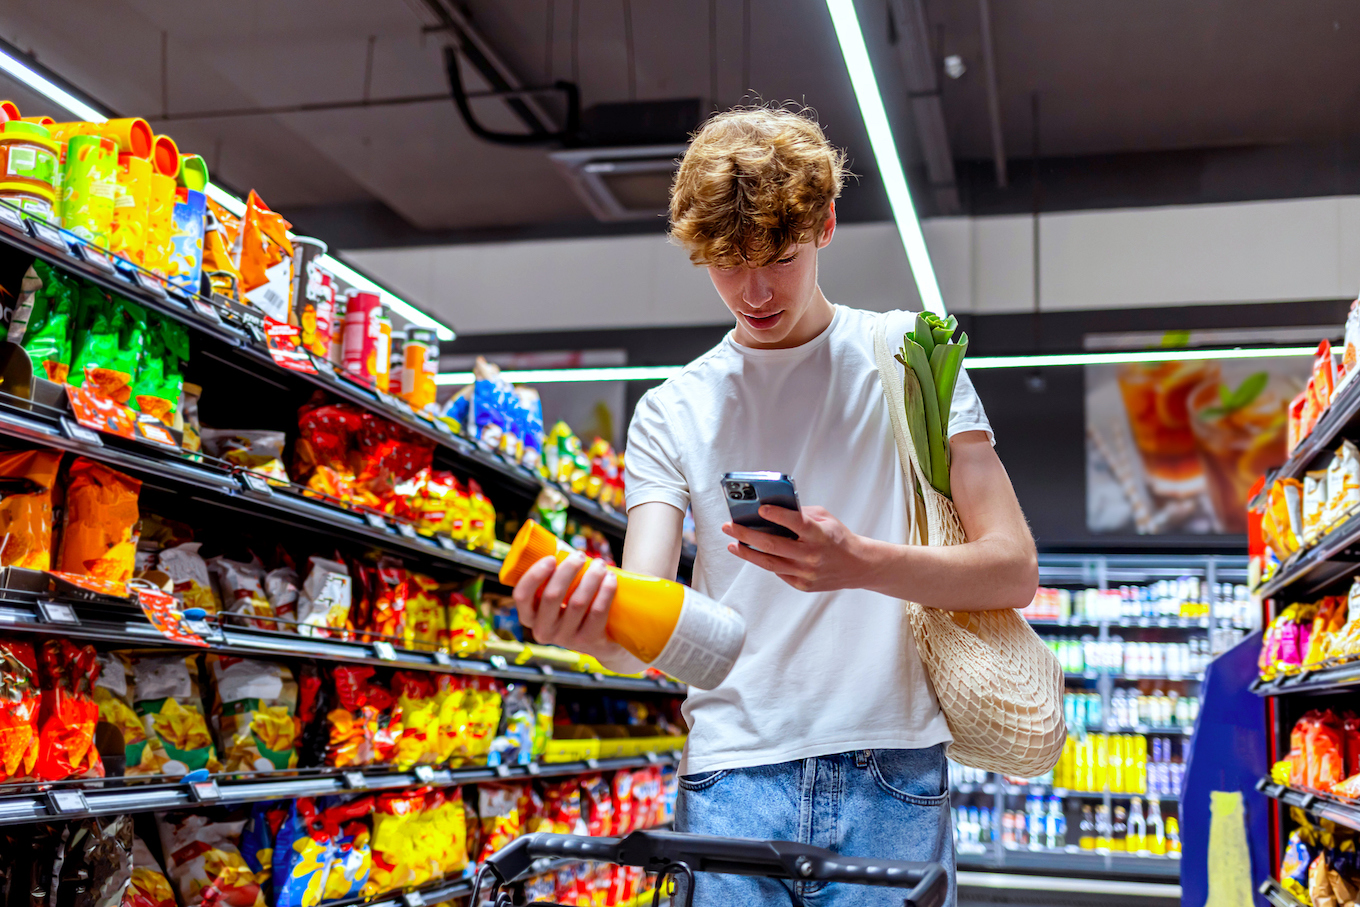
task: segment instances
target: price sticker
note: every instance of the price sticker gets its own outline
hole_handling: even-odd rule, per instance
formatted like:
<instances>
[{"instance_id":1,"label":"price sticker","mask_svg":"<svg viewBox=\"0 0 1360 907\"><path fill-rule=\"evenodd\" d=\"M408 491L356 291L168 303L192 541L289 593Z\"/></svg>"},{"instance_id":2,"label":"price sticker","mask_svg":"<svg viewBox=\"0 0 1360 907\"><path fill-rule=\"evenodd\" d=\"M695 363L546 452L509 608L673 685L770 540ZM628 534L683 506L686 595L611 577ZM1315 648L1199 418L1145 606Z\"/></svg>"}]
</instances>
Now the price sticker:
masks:
<instances>
[{"instance_id":1,"label":"price sticker","mask_svg":"<svg viewBox=\"0 0 1360 907\"><path fill-rule=\"evenodd\" d=\"M25 221L30 235L46 244L65 251L69 251L69 247L59 230L46 222L33 218L29 218Z\"/></svg>"},{"instance_id":2,"label":"price sticker","mask_svg":"<svg viewBox=\"0 0 1360 907\"><path fill-rule=\"evenodd\" d=\"M47 792L47 803L49 811L54 815L76 815L87 814L89 810L88 802L83 791L76 789L74 790L51 790Z\"/></svg>"},{"instance_id":3,"label":"price sticker","mask_svg":"<svg viewBox=\"0 0 1360 907\"><path fill-rule=\"evenodd\" d=\"M342 779L347 789L359 791L366 790L368 786L366 777L362 771L354 770L342 771Z\"/></svg>"},{"instance_id":4,"label":"price sticker","mask_svg":"<svg viewBox=\"0 0 1360 907\"><path fill-rule=\"evenodd\" d=\"M427 784L434 782L434 770L432 766L428 765L418 765L413 767L413 774L420 783Z\"/></svg>"},{"instance_id":5,"label":"price sticker","mask_svg":"<svg viewBox=\"0 0 1360 907\"><path fill-rule=\"evenodd\" d=\"M103 446L103 442L98 433L91 429L81 425L63 415L60 419L60 425L63 433L70 439L94 446Z\"/></svg>"},{"instance_id":6,"label":"price sticker","mask_svg":"<svg viewBox=\"0 0 1360 907\"><path fill-rule=\"evenodd\" d=\"M243 471L239 475L244 486L247 491L264 496L272 496L274 492L271 486L265 477L251 471Z\"/></svg>"},{"instance_id":7,"label":"price sticker","mask_svg":"<svg viewBox=\"0 0 1360 907\"><path fill-rule=\"evenodd\" d=\"M73 607L66 603L47 600L41 600L37 603L39 618L45 623L72 625L78 625L80 622Z\"/></svg>"},{"instance_id":8,"label":"price sticker","mask_svg":"<svg viewBox=\"0 0 1360 907\"><path fill-rule=\"evenodd\" d=\"M394 396L384 391L375 391L375 394L380 403L387 407L395 409L402 409L406 408L404 403Z\"/></svg>"},{"instance_id":9,"label":"price sticker","mask_svg":"<svg viewBox=\"0 0 1360 907\"><path fill-rule=\"evenodd\" d=\"M380 660L387 661L397 661L397 655L393 645L389 642L380 640L372 643L374 655Z\"/></svg>"},{"instance_id":10,"label":"price sticker","mask_svg":"<svg viewBox=\"0 0 1360 907\"><path fill-rule=\"evenodd\" d=\"M511 774L510 766L503 764L498 764L495 768L496 775L500 778L509 778Z\"/></svg>"},{"instance_id":11,"label":"price sticker","mask_svg":"<svg viewBox=\"0 0 1360 907\"><path fill-rule=\"evenodd\" d=\"M600 764L598 760L594 758L588 758L583 761L589 771L595 771L599 770Z\"/></svg>"},{"instance_id":12,"label":"price sticker","mask_svg":"<svg viewBox=\"0 0 1360 907\"><path fill-rule=\"evenodd\" d=\"M451 427L442 419L436 419L432 422L436 430L446 435L454 436L454 433Z\"/></svg>"},{"instance_id":13,"label":"price sticker","mask_svg":"<svg viewBox=\"0 0 1360 907\"><path fill-rule=\"evenodd\" d=\"M336 377L335 365L328 359L317 356L311 356L311 360L318 371L320 373L332 378Z\"/></svg>"},{"instance_id":14,"label":"price sticker","mask_svg":"<svg viewBox=\"0 0 1360 907\"><path fill-rule=\"evenodd\" d=\"M550 665L540 665L540 670L545 677L552 677L555 673L555 669Z\"/></svg>"},{"instance_id":15,"label":"price sticker","mask_svg":"<svg viewBox=\"0 0 1360 907\"><path fill-rule=\"evenodd\" d=\"M188 297L192 309L207 319L216 323L221 323L221 319L215 307L209 302L195 295Z\"/></svg>"},{"instance_id":16,"label":"price sticker","mask_svg":"<svg viewBox=\"0 0 1360 907\"><path fill-rule=\"evenodd\" d=\"M648 751L643 754L645 759L649 764L654 765L659 764L660 760L656 752Z\"/></svg>"},{"instance_id":17,"label":"price sticker","mask_svg":"<svg viewBox=\"0 0 1360 907\"><path fill-rule=\"evenodd\" d=\"M136 283L143 289L155 296L163 299L168 297L165 288L159 279L148 273L140 270L135 272Z\"/></svg>"},{"instance_id":18,"label":"price sticker","mask_svg":"<svg viewBox=\"0 0 1360 907\"><path fill-rule=\"evenodd\" d=\"M453 659L449 652L438 650L431 653L434 664L443 667L453 667Z\"/></svg>"},{"instance_id":19,"label":"price sticker","mask_svg":"<svg viewBox=\"0 0 1360 907\"><path fill-rule=\"evenodd\" d=\"M379 514L369 512L365 514L365 519L369 526L376 529L385 531L388 527L387 521Z\"/></svg>"},{"instance_id":20,"label":"price sticker","mask_svg":"<svg viewBox=\"0 0 1360 907\"><path fill-rule=\"evenodd\" d=\"M536 762L531 762L526 765L526 770L529 776L536 777L540 775L541 771L540 765Z\"/></svg>"},{"instance_id":21,"label":"price sticker","mask_svg":"<svg viewBox=\"0 0 1360 907\"><path fill-rule=\"evenodd\" d=\"M245 326L249 334L254 341L260 345L267 346L267 339L260 324L253 321L247 321Z\"/></svg>"},{"instance_id":22,"label":"price sticker","mask_svg":"<svg viewBox=\"0 0 1360 907\"><path fill-rule=\"evenodd\" d=\"M113 273L115 269L113 263L106 254L92 247L80 245L76 247L79 251L82 258L89 264L98 269L107 273Z\"/></svg>"},{"instance_id":23,"label":"price sticker","mask_svg":"<svg viewBox=\"0 0 1360 907\"><path fill-rule=\"evenodd\" d=\"M210 778L206 780L196 780L188 784L191 798L197 802L212 802L221 800L222 794L215 779Z\"/></svg>"},{"instance_id":24,"label":"price sticker","mask_svg":"<svg viewBox=\"0 0 1360 907\"><path fill-rule=\"evenodd\" d=\"M421 892L414 890L406 892L402 895L402 899L404 907L426 907L426 902Z\"/></svg>"},{"instance_id":25,"label":"price sticker","mask_svg":"<svg viewBox=\"0 0 1360 907\"><path fill-rule=\"evenodd\" d=\"M225 641L219 624L209 622L203 619L186 619L181 622L182 627L188 632L196 635L208 642L219 643Z\"/></svg>"},{"instance_id":26,"label":"price sticker","mask_svg":"<svg viewBox=\"0 0 1360 907\"><path fill-rule=\"evenodd\" d=\"M396 528L399 535L412 540L416 539L418 535L414 527L405 522L397 522Z\"/></svg>"},{"instance_id":27,"label":"price sticker","mask_svg":"<svg viewBox=\"0 0 1360 907\"><path fill-rule=\"evenodd\" d=\"M440 547L447 551L456 551L460 550L456 543L449 536L436 536L436 540Z\"/></svg>"},{"instance_id":28,"label":"price sticker","mask_svg":"<svg viewBox=\"0 0 1360 907\"><path fill-rule=\"evenodd\" d=\"M0 223L20 231L24 231L23 220L18 211L6 204L0 204Z\"/></svg>"},{"instance_id":29,"label":"price sticker","mask_svg":"<svg viewBox=\"0 0 1360 907\"><path fill-rule=\"evenodd\" d=\"M498 670L505 670L508 668L508 664L504 656L496 654L498 655L493 655L488 659L492 667Z\"/></svg>"}]
</instances>

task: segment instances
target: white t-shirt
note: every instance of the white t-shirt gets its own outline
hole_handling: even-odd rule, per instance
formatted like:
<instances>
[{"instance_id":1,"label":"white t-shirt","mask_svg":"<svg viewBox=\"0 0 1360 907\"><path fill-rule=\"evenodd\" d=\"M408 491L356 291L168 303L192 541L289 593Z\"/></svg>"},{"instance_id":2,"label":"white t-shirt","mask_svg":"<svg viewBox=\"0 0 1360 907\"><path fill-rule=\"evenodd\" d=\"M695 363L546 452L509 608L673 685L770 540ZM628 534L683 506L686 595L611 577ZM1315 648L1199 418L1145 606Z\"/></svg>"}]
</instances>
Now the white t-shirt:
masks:
<instances>
[{"instance_id":1,"label":"white t-shirt","mask_svg":"<svg viewBox=\"0 0 1360 907\"><path fill-rule=\"evenodd\" d=\"M648 501L693 508L698 550L693 575L694 588L741 613L748 627L744 649L730 675L715 690L690 692L683 710L691 729L683 771L689 773L775 763L860 749L928 747L952 739L920 660L900 602L882 594L858 589L813 593L797 591L771 573L730 554L721 527L730 518L719 480L726 471L777 470L795 479L801 505L822 505L855 533L885 541L906 541L906 487L873 354L871 331L878 314L836 305L831 325L811 341L791 349L754 349L737 344L732 335L640 400L630 426L626 455L626 504L629 509ZM966 372L958 379L948 434L991 428ZM894 349L911 326L914 314L893 313L887 337Z\"/></svg>"}]
</instances>

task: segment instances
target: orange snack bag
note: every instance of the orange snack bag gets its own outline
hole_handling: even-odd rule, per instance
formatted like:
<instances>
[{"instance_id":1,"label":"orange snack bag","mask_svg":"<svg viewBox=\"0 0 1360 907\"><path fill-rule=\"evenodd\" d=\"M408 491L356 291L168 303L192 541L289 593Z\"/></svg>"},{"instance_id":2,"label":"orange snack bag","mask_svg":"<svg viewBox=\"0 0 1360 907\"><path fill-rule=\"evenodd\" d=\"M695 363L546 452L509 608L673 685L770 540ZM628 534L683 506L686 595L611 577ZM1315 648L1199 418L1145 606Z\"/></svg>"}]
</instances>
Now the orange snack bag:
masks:
<instances>
[{"instance_id":1,"label":"orange snack bag","mask_svg":"<svg viewBox=\"0 0 1360 907\"><path fill-rule=\"evenodd\" d=\"M51 565L52 525L53 518L52 493L62 452L48 450L30 450L0 454L0 566L11 566L46 571Z\"/></svg>"},{"instance_id":2,"label":"orange snack bag","mask_svg":"<svg viewBox=\"0 0 1360 907\"><path fill-rule=\"evenodd\" d=\"M291 224L267 207L252 189L247 201L247 209L233 248L233 260L240 274L240 293L242 301L251 304L280 323L291 323L293 245L287 234Z\"/></svg>"},{"instance_id":3,"label":"orange snack bag","mask_svg":"<svg viewBox=\"0 0 1360 907\"><path fill-rule=\"evenodd\" d=\"M85 458L77 458L70 467L65 518L58 561L60 571L124 583L132 577L136 545L132 534L140 516L137 505L141 482Z\"/></svg>"},{"instance_id":4,"label":"orange snack bag","mask_svg":"<svg viewBox=\"0 0 1360 907\"><path fill-rule=\"evenodd\" d=\"M38 729L38 716L40 700L37 678L37 664L32 642L17 640L2 640L0 644L0 781L7 782L34 776L39 754Z\"/></svg>"},{"instance_id":5,"label":"orange snack bag","mask_svg":"<svg viewBox=\"0 0 1360 907\"><path fill-rule=\"evenodd\" d=\"M43 780L58 781L76 777L103 777L105 773L100 755L94 744L95 727L99 719L98 706L91 695L100 669L93 646L78 646L66 639L49 639L43 645L40 653L42 686L39 732L38 774Z\"/></svg>"},{"instance_id":6,"label":"orange snack bag","mask_svg":"<svg viewBox=\"0 0 1360 907\"><path fill-rule=\"evenodd\" d=\"M231 255L242 221L211 198L207 198L207 214L204 239L203 272L208 278L214 294L221 295L233 301L239 301L240 273Z\"/></svg>"},{"instance_id":7,"label":"orange snack bag","mask_svg":"<svg viewBox=\"0 0 1360 907\"><path fill-rule=\"evenodd\" d=\"M1323 339L1319 344L1314 356L1310 385L1313 395L1316 412L1319 416L1328 408L1336 383L1336 370L1329 340Z\"/></svg>"}]
</instances>

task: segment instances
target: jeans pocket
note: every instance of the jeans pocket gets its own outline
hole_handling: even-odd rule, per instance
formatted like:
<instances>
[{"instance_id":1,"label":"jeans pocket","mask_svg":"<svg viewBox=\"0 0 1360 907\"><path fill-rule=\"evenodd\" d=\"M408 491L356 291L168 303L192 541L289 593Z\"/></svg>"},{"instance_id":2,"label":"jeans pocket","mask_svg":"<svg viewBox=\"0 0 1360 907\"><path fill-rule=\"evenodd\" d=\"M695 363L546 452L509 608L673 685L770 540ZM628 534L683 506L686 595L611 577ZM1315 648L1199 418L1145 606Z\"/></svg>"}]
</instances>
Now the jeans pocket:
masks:
<instances>
[{"instance_id":1,"label":"jeans pocket","mask_svg":"<svg viewBox=\"0 0 1360 907\"><path fill-rule=\"evenodd\" d=\"M915 805L932 807L941 806L949 801L947 766L943 744L932 748L908 750L872 750L869 754L869 767L876 784L885 792L898 799Z\"/></svg>"},{"instance_id":2,"label":"jeans pocket","mask_svg":"<svg viewBox=\"0 0 1360 907\"><path fill-rule=\"evenodd\" d=\"M720 770L680 776L678 780L679 785L682 789L690 791L697 791L709 788L731 773L730 769Z\"/></svg>"}]
</instances>

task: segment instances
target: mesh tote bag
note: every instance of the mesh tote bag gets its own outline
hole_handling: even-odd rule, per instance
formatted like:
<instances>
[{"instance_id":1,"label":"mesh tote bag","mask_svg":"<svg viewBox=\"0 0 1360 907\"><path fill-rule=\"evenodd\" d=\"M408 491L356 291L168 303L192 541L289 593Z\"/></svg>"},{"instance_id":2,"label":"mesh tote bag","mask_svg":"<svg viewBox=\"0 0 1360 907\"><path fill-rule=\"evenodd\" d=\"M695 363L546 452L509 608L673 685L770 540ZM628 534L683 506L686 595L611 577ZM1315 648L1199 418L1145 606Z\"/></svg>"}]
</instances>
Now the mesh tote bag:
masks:
<instances>
[{"instance_id":1,"label":"mesh tote bag","mask_svg":"<svg viewBox=\"0 0 1360 907\"><path fill-rule=\"evenodd\" d=\"M1063 673L1056 657L1015 609L964 612L933 609L908 601L903 604L921 658L953 737L947 755L963 765L1029 779L1048 772L1057 763L1067 739L1063 708ZM889 315L875 319L873 338L875 356L908 489L909 543L938 546L964 544L967 540L954 503L931 486L919 463L905 422L903 376L886 343Z\"/></svg>"}]
</instances>

